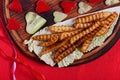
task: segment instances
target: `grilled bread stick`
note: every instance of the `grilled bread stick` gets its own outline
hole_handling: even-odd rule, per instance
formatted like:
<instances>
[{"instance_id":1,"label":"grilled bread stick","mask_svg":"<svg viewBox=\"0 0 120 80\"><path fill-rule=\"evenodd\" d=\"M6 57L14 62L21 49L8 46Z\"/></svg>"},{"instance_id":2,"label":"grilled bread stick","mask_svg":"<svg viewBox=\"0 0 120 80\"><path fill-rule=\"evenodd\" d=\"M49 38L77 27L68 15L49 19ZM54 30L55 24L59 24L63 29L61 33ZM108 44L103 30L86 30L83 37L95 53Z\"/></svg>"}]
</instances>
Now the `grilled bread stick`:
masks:
<instances>
[{"instance_id":1,"label":"grilled bread stick","mask_svg":"<svg viewBox=\"0 0 120 80\"><path fill-rule=\"evenodd\" d=\"M80 29L82 29L90 27L93 23L94 22L90 22L88 23L79 23L75 24L75 28Z\"/></svg>"},{"instance_id":2,"label":"grilled bread stick","mask_svg":"<svg viewBox=\"0 0 120 80\"><path fill-rule=\"evenodd\" d=\"M109 17L102 21L103 26L104 25L108 25L112 24L112 21L113 23L118 16L118 13L114 12L115 13L112 13Z\"/></svg>"},{"instance_id":3,"label":"grilled bread stick","mask_svg":"<svg viewBox=\"0 0 120 80\"><path fill-rule=\"evenodd\" d=\"M93 38L91 37L86 40L84 42L80 48L81 53L82 52L86 52L87 49L91 43Z\"/></svg>"},{"instance_id":4,"label":"grilled bread stick","mask_svg":"<svg viewBox=\"0 0 120 80\"><path fill-rule=\"evenodd\" d=\"M68 42L68 39L65 40L61 42L56 43L46 48L41 52L39 56L41 56L48 53L49 52L50 52L59 48Z\"/></svg>"},{"instance_id":5,"label":"grilled bread stick","mask_svg":"<svg viewBox=\"0 0 120 80\"><path fill-rule=\"evenodd\" d=\"M67 49L73 45L69 43L66 43L66 44L60 47L54 54L54 58L56 58L63 52Z\"/></svg>"},{"instance_id":6,"label":"grilled bread stick","mask_svg":"<svg viewBox=\"0 0 120 80\"><path fill-rule=\"evenodd\" d=\"M59 35L57 34L44 34L42 35L38 35L33 37L33 40L40 40L45 41L57 36Z\"/></svg>"},{"instance_id":7,"label":"grilled bread stick","mask_svg":"<svg viewBox=\"0 0 120 80\"><path fill-rule=\"evenodd\" d=\"M94 36L95 35L99 36L104 34L107 33L108 29L109 31L109 28L111 25L115 20L117 16L117 13L112 13L114 14L111 14L108 18L103 21L102 22L102 27L97 29L93 31L91 37L84 41L84 44L83 42L81 49L80 47L80 51L85 52L86 52L87 49L91 43Z\"/></svg>"},{"instance_id":8,"label":"grilled bread stick","mask_svg":"<svg viewBox=\"0 0 120 80\"><path fill-rule=\"evenodd\" d=\"M76 30L68 32L64 32L60 33L59 40L62 40L70 37L73 36L78 33L82 31L82 29L77 29L79 30Z\"/></svg>"},{"instance_id":9,"label":"grilled bread stick","mask_svg":"<svg viewBox=\"0 0 120 80\"><path fill-rule=\"evenodd\" d=\"M63 32L76 30L75 29L74 27L66 26L52 26L48 27L49 30L54 33Z\"/></svg>"},{"instance_id":10,"label":"grilled bread stick","mask_svg":"<svg viewBox=\"0 0 120 80\"><path fill-rule=\"evenodd\" d=\"M109 28L106 27L110 27L108 25L104 25L96 34L96 36L100 36L106 34L108 32Z\"/></svg>"},{"instance_id":11,"label":"grilled bread stick","mask_svg":"<svg viewBox=\"0 0 120 80\"><path fill-rule=\"evenodd\" d=\"M92 14L85 16L77 18L75 22L78 23L85 23L95 21L101 19L106 18L112 13L108 12L101 12L93 14Z\"/></svg>"},{"instance_id":12,"label":"grilled bread stick","mask_svg":"<svg viewBox=\"0 0 120 80\"><path fill-rule=\"evenodd\" d=\"M108 31L110 27L116 19L118 15L115 11L114 13L109 16L106 20L102 21L103 28L102 26L101 30L99 30L96 34L96 36L100 36L106 34Z\"/></svg>"},{"instance_id":13,"label":"grilled bread stick","mask_svg":"<svg viewBox=\"0 0 120 80\"><path fill-rule=\"evenodd\" d=\"M56 58L53 59L55 63L58 63L59 62L64 58L70 54L74 51L75 51L75 50L81 43L81 41L78 41L77 43L70 47L66 50L63 52L61 53L63 54L61 54Z\"/></svg>"},{"instance_id":14,"label":"grilled bread stick","mask_svg":"<svg viewBox=\"0 0 120 80\"><path fill-rule=\"evenodd\" d=\"M68 41L66 44L62 46L55 52L54 57L55 58L61 54L59 53L61 53L67 49L68 48L72 46L72 43L71 45ZM63 33L60 38L60 40L71 37L76 34L80 31L81 31L81 29L76 31L70 32L69 33L67 32Z\"/></svg>"},{"instance_id":15,"label":"grilled bread stick","mask_svg":"<svg viewBox=\"0 0 120 80\"><path fill-rule=\"evenodd\" d=\"M102 27L100 27L96 29L87 35L87 39L83 41L81 48L80 46L80 51L84 53L84 51L85 53L91 43L96 34Z\"/></svg>"},{"instance_id":16,"label":"grilled bread stick","mask_svg":"<svg viewBox=\"0 0 120 80\"><path fill-rule=\"evenodd\" d=\"M101 22L100 21L96 21L98 22L94 22L96 23L92 25L92 26L85 30L77 34L70 39L70 43L73 44L78 40L87 34L88 34L100 26Z\"/></svg>"},{"instance_id":17,"label":"grilled bread stick","mask_svg":"<svg viewBox=\"0 0 120 80\"><path fill-rule=\"evenodd\" d=\"M39 44L39 46L43 46L44 47L49 46L53 44L58 41L58 36L51 38L50 40Z\"/></svg>"},{"instance_id":18,"label":"grilled bread stick","mask_svg":"<svg viewBox=\"0 0 120 80\"><path fill-rule=\"evenodd\" d=\"M55 63L58 63L59 62L64 58L70 54L78 47L86 40L92 36L92 38L99 29L97 29L87 35L85 36L81 39L76 42L71 46L69 48L68 45L66 50L62 49L65 51L60 51L60 53L59 53L55 56L53 60L54 60ZM101 28L101 27L100 26L100 28Z\"/></svg>"}]
</instances>

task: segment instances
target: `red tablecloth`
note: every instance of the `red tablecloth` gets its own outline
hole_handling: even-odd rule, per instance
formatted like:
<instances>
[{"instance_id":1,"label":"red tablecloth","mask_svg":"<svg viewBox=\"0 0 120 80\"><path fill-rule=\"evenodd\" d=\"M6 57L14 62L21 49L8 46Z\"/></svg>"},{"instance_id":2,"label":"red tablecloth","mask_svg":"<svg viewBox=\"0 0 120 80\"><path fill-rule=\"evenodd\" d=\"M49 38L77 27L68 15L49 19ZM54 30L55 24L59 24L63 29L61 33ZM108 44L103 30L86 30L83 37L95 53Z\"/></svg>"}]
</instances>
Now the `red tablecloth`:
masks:
<instances>
[{"instance_id":1,"label":"red tablecloth","mask_svg":"<svg viewBox=\"0 0 120 80\"><path fill-rule=\"evenodd\" d=\"M93 61L86 64L81 65L72 67L64 68L59 68L47 66L48 65L38 62L37 62L25 56L18 50L17 51L18 54L21 55L25 63L29 64L30 66L34 68L34 70L41 73L45 76L47 80L120 80L120 51L119 53L120 45L120 38L119 41L114 45L112 49L109 50L106 54L99 58ZM0 55L0 80L11 80L10 70L11 66L11 61L8 59L7 59ZM17 69L15 75L16 73L17 80L35 80L35 79L30 72L30 71L23 66L19 64L17 64ZM11 55L12 51L10 46L9 43L5 44L7 43L3 42L1 37L5 38L7 41L8 43L9 41L9 40L3 30L1 24L0 26L0 46L7 54Z\"/></svg>"}]
</instances>

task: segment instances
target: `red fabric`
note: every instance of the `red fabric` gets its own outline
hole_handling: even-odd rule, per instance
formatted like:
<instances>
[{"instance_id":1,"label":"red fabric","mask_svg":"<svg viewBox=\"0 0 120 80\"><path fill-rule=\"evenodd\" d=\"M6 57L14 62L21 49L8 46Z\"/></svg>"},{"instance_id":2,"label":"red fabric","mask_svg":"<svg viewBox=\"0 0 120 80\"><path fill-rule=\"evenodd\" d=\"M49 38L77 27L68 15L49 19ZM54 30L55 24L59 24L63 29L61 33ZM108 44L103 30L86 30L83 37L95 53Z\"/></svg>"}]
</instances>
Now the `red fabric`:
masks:
<instances>
[{"instance_id":1,"label":"red fabric","mask_svg":"<svg viewBox=\"0 0 120 80\"><path fill-rule=\"evenodd\" d=\"M23 61L31 66L36 71L40 73L44 74L47 80L120 80L120 75L119 77L120 71L120 55L119 51L120 47L120 38L119 41L114 45L112 49L109 50L106 54L99 58L93 61L86 64L81 65L72 67L64 68L51 67L47 65L40 62L37 62L27 57L23 54L17 49L18 54L22 56ZM11 80L10 70L11 66L11 61L0 55L0 80ZM35 80L35 76L34 78L28 69L27 69L23 66L19 64L17 64L17 69L15 75L16 73L17 80ZM9 55L13 54L12 53L11 46L10 48L9 40L3 30L1 24L0 26L0 47ZM1 39L5 38L8 43L7 44Z\"/></svg>"}]
</instances>

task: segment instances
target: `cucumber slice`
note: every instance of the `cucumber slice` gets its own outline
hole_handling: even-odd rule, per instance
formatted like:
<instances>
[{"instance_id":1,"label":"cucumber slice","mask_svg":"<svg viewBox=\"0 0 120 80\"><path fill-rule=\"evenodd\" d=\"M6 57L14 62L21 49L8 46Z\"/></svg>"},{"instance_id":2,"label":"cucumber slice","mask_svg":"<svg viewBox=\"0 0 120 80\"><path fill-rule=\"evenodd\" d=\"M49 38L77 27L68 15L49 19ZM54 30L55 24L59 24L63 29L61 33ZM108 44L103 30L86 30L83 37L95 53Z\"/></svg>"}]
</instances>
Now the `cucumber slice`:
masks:
<instances>
[{"instance_id":1,"label":"cucumber slice","mask_svg":"<svg viewBox=\"0 0 120 80\"><path fill-rule=\"evenodd\" d=\"M78 12L79 14L83 14L91 10L92 8L93 7L88 4L84 2L79 2L78 6L79 6Z\"/></svg>"},{"instance_id":2,"label":"cucumber slice","mask_svg":"<svg viewBox=\"0 0 120 80\"><path fill-rule=\"evenodd\" d=\"M116 4L120 2L120 0L105 0L105 4L108 6L114 4Z\"/></svg>"},{"instance_id":3,"label":"cucumber slice","mask_svg":"<svg viewBox=\"0 0 120 80\"><path fill-rule=\"evenodd\" d=\"M56 10L53 14L54 18L54 21L55 23L60 22L65 19L68 15L64 13L57 11Z\"/></svg>"},{"instance_id":4,"label":"cucumber slice","mask_svg":"<svg viewBox=\"0 0 120 80\"><path fill-rule=\"evenodd\" d=\"M33 34L41 28L42 28L43 25L47 22L46 19L45 19L37 14L33 12L28 12L25 17L27 23L26 28L27 33L32 34Z\"/></svg>"}]
</instances>

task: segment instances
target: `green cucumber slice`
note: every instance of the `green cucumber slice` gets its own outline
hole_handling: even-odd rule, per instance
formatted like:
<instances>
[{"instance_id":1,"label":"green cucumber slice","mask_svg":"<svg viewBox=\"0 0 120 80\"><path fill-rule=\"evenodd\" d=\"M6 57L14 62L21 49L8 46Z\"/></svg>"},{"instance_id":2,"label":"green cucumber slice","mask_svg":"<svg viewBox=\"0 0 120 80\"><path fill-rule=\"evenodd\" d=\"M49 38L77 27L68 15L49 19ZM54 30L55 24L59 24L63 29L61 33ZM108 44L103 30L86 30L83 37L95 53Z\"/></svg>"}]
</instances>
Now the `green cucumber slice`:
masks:
<instances>
[{"instance_id":1,"label":"green cucumber slice","mask_svg":"<svg viewBox=\"0 0 120 80\"><path fill-rule=\"evenodd\" d=\"M60 22L65 19L68 15L64 13L57 11L56 10L53 14L54 18L54 21L55 23Z\"/></svg>"},{"instance_id":2,"label":"green cucumber slice","mask_svg":"<svg viewBox=\"0 0 120 80\"><path fill-rule=\"evenodd\" d=\"M25 17L27 23L26 28L27 33L32 34L33 34L41 28L42 28L43 25L47 22L46 19L45 19L37 14L33 12L28 12Z\"/></svg>"}]
</instances>

